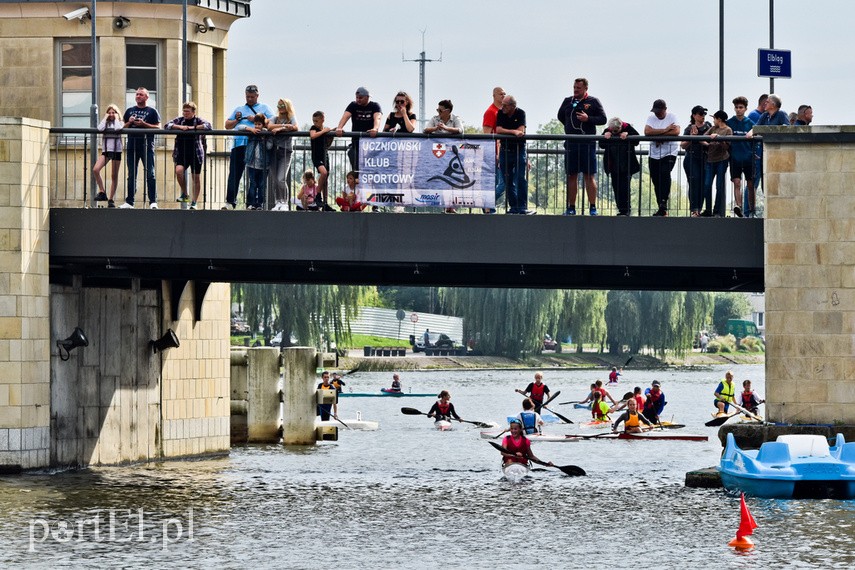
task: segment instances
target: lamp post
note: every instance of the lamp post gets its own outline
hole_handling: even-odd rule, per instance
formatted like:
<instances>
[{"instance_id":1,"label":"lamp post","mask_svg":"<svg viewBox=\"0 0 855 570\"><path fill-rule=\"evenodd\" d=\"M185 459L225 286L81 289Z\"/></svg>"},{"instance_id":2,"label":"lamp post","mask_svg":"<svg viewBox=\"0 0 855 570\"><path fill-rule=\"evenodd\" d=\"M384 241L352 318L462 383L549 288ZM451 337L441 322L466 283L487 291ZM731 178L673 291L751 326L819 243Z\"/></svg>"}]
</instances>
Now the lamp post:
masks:
<instances>
[{"instance_id":1,"label":"lamp post","mask_svg":"<svg viewBox=\"0 0 855 570\"><path fill-rule=\"evenodd\" d=\"M719 0L719 71L719 109L724 109L724 29L724 0Z\"/></svg>"},{"instance_id":2,"label":"lamp post","mask_svg":"<svg viewBox=\"0 0 855 570\"><path fill-rule=\"evenodd\" d=\"M769 48L770 50L774 49L774 0L769 0ZM770 76L770 85L769 92L770 94L774 93L774 78Z\"/></svg>"},{"instance_id":3,"label":"lamp post","mask_svg":"<svg viewBox=\"0 0 855 570\"><path fill-rule=\"evenodd\" d=\"M183 0L183 17L182 21L183 25L182 30L182 104L187 101L188 72L187 68L188 64L187 26L187 0Z\"/></svg>"},{"instance_id":4,"label":"lamp post","mask_svg":"<svg viewBox=\"0 0 855 570\"><path fill-rule=\"evenodd\" d=\"M97 38L96 29L96 12L97 0L92 0L90 9L91 23L91 69L92 81L91 92L90 125L94 130L99 125L98 113L99 85L99 63ZM90 155L91 165L95 164L98 158L97 133L93 133L92 140L90 147ZM90 205L94 207L96 194L94 184L92 190L90 197Z\"/></svg>"}]
</instances>

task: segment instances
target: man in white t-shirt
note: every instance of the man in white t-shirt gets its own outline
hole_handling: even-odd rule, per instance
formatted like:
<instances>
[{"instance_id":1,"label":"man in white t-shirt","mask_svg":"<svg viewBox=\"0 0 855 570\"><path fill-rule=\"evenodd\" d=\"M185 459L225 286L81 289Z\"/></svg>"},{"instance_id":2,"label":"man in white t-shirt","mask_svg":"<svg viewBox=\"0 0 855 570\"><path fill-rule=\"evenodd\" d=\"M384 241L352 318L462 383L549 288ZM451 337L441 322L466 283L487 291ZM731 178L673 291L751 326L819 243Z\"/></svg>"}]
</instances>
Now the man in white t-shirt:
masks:
<instances>
[{"instance_id":1,"label":"man in white t-shirt","mask_svg":"<svg viewBox=\"0 0 855 570\"><path fill-rule=\"evenodd\" d=\"M658 209L654 216L667 216L671 185L671 173L676 163L679 145L677 141L651 141L649 149L649 170L658 205ZM666 101L658 98L654 103L644 129L645 136L678 136L680 132L677 117L672 113L667 111Z\"/></svg>"}]
</instances>

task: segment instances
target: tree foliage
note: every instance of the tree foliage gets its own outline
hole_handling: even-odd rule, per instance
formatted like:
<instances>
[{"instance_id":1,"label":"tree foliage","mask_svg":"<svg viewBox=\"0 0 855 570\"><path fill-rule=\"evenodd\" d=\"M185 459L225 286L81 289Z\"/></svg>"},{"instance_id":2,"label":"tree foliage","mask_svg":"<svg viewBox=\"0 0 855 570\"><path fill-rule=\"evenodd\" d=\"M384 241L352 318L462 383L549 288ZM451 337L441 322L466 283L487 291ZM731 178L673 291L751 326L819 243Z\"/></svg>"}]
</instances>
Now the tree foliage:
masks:
<instances>
[{"instance_id":1,"label":"tree foliage","mask_svg":"<svg viewBox=\"0 0 855 570\"><path fill-rule=\"evenodd\" d=\"M712 321L716 331L720 334L725 333L726 324L729 319L741 319L751 314L752 310L751 305L747 297L744 293L722 293L716 295Z\"/></svg>"},{"instance_id":2,"label":"tree foliage","mask_svg":"<svg viewBox=\"0 0 855 570\"><path fill-rule=\"evenodd\" d=\"M561 307L557 320L556 331L559 339L564 338L569 335L577 345L577 351L581 352L583 343L590 343L603 344L606 340L606 326L605 311L607 304L607 291L579 290L563 290L561 294Z\"/></svg>"}]
</instances>

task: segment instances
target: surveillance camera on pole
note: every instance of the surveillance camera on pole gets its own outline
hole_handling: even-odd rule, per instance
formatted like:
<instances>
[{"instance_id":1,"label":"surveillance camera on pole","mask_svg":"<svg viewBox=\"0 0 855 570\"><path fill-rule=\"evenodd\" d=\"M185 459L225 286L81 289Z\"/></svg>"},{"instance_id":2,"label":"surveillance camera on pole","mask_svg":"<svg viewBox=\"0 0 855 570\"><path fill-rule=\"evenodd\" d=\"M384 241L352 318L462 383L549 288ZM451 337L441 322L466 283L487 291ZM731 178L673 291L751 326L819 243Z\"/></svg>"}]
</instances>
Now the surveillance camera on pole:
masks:
<instances>
[{"instance_id":1,"label":"surveillance camera on pole","mask_svg":"<svg viewBox=\"0 0 855 570\"><path fill-rule=\"evenodd\" d=\"M66 20L70 21L74 19L78 19L82 23L84 19L90 17L89 8L87 7L82 7L72 11L63 15Z\"/></svg>"}]
</instances>

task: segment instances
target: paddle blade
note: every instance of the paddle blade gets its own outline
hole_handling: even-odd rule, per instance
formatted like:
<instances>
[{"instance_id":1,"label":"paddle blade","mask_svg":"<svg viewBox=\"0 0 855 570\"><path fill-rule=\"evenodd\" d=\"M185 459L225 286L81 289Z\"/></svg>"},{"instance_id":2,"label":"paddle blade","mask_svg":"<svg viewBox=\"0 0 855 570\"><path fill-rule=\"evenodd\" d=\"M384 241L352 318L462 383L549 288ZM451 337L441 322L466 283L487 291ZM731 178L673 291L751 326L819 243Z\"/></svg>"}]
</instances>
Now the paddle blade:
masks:
<instances>
[{"instance_id":1,"label":"paddle blade","mask_svg":"<svg viewBox=\"0 0 855 570\"><path fill-rule=\"evenodd\" d=\"M542 404L542 407L547 405L556 398L560 395L561 391L560 390L555 392Z\"/></svg>"},{"instance_id":2,"label":"paddle blade","mask_svg":"<svg viewBox=\"0 0 855 570\"><path fill-rule=\"evenodd\" d=\"M634 356L630 356L628 360L625 362L624 367L628 366L632 360L633 360Z\"/></svg>"},{"instance_id":3,"label":"paddle blade","mask_svg":"<svg viewBox=\"0 0 855 570\"><path fill-rule=\"evenodd\" d=\"M583 468L573 465L566 465L564 466L555 466L564 473L569 476L586 476L587 474Z\"/></svg>"},{"instance_id":4,"label":"paddle blade","mask_svg":"<svg viewBox=\"0 0 855 570\"><path fill-rule=\"evenodd\" d=\"M494 427L494 424L487 423L483 422L473 422L475 426L484 429L486 429Z\"/></svg>"},{"instance_id":5,"label":"paddle blade","mask_svg":"<svg viewBox=\"0 0 855 570\"><path fill-rule=\"evenodd\" d=\"M558 413L551 409L548 409L544 406L542 407L557 417L563 422L567 424L573 424L574 422L566 417Z\"/></svg>"},{"instance_id":6,"label":"paddle blade","mask_svg":"<svg viewBox=\"0 0 855 570\"><path fill-rule=\"evenodd\" d=\"M733 416L729 415L726 415L724 416L720 416L713 419L705 423L705 426L710 427L717 427L722 425Z\"/></svg>"},{"instance_id":7,"label":"paddle blade","mask_svg":"<svg viewBox=\"0 0 855 570\"><path fill-rule=\"evenodd\" d=\"M488 441L489 444L496 449L501 452L507 453L507 450L501 445L493 441Z\"/></svg>"},{"instance_id":8,"label":"paddle blade","mask_svg":"<svg viewBox=\"0 0 855 570\"><path fill-rule=\"evenodd\" d=\"M401 410L402 414L407 415L423 415L423 413L416 409L407 407L402 407Z\"/></svg>"}]
</instances>

